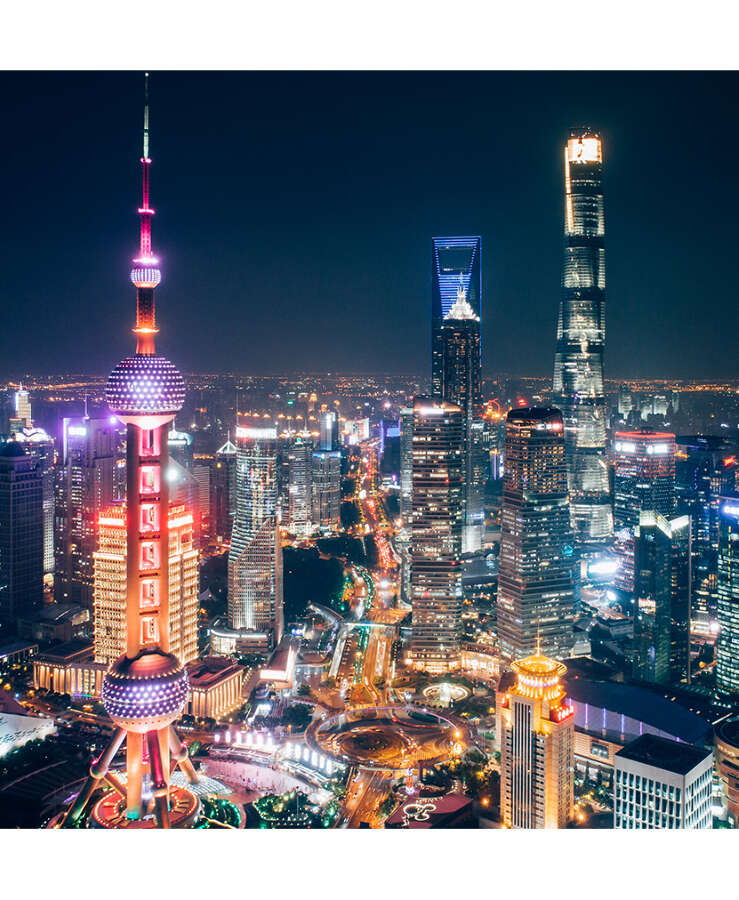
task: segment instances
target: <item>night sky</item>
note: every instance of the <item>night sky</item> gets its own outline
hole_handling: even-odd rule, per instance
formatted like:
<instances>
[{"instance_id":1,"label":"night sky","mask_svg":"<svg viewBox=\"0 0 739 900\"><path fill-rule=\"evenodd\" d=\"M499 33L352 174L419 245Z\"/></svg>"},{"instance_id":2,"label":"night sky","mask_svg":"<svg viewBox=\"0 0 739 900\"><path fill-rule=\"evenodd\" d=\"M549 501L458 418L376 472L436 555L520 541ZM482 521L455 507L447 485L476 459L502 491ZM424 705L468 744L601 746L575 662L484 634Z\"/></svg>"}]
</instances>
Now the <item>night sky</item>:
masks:
<instances>
[{"instance_id":1,"label":"night sky","mask_svg":"<svg viewBox=\"0 0 739 900\"><path fill-rule=\"evenodd\" d=\"M602 131L605 157L607 288L606 376L737 377L738 142L738 73L386 73L152 72L151 127L153 243L162 261L163 282L157 293L159 346L183 371L267 374L292 371L426 373L429 368L430 296L430 238L439 235L483 235L483 344L485 371L546 375L552 373L562 245L563 144L570 124L588 124ZM127 276L137 248L143 75L139 73L4 73L0 77L4 109L2 265L3 326L0 330L0 376L60 372L105 373L134 346L135 291Z\"/></svg>"}]
</instances>

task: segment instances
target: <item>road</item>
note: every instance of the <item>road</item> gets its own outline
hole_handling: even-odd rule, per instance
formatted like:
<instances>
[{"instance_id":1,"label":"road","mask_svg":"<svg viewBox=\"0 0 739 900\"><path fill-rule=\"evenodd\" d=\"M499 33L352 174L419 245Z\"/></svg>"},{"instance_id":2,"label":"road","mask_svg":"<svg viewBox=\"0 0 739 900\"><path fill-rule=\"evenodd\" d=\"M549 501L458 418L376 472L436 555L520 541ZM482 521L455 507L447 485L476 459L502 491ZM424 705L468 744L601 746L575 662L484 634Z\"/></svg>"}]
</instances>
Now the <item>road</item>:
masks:
<instances>
[{"instance_id":1,"label":"road","mask_svg":"<svg viewBox=\"0 0 739 900\"><path fill-rule=\"evenodd\" d=\"M366 822L372 827L380 827L378 816L378 808L389 792L391 781L390 777L380 772L360 772L349 785L344 803L345 814L348 818L346 828L358 828L362 822Z\"/></svg>"}]
</instances>

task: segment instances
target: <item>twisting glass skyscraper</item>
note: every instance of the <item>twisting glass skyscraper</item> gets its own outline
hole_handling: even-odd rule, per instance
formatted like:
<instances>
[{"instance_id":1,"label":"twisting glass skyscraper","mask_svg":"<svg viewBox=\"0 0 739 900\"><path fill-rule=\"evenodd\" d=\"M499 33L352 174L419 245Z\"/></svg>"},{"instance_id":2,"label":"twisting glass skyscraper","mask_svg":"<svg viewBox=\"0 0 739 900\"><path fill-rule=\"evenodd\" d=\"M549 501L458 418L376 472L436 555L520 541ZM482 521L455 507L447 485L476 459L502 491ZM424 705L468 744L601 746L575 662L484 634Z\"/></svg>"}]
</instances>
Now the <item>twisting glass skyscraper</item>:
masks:
<instances>
[{"instance_id":1,"label":"twisting glass skyscraper","mask_svg":"<svg viewBox=\"0 0 739 900\"><path fill-rule=\"evenodd\" d=\"M584 549L596 547L613 534L613 522L605 448L606 440L605 409L603 389L603 355L605 336L605 286L604 207L602 185L603 162L601 137L589 129L572 130L565 148L565 243L561 298L559 309L553 385L554 403L563 412L570 500L575 541Z\"/></svg>"}]
</instances>

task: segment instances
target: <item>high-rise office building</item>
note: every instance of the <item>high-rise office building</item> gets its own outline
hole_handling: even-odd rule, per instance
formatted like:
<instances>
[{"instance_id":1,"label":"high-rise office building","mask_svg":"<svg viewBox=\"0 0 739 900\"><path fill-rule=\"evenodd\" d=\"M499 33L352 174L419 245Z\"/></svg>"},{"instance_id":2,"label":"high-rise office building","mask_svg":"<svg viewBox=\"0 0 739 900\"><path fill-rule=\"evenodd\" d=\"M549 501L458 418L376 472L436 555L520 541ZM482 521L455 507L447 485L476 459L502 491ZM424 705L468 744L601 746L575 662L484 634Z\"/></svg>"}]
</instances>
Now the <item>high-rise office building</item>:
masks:
<instances>
[{"instance_id":1,"label":"high-rise office building","mask_svg":"<svg viewBox=\"0 0 739 900\"><path fill-rule=\"evenodd\" d=\"M413 435L413 407L405 407L400 410L400 512L405 526L410 524L412 512L412 481L413 447L412 441Z\"/></svg>"},{"instance_id":2,"label":"high-rise office building","mask_svg":"<svg viewBox=\"0 0 739 900\"><path fill-rule=\"evenodd\" d=\"M634 628L632 676L636 679L659 684L676 683L687 679L689 667L690 585L690 521L688 516L667 520L657 512L641 511L638 525L633 530L633 600Z\"/></svg>"},{"instance_id":3,"label":"high-rise office building","mask_svg":"<svg viewBox=\"0 0 739 900\"><path fill-rule=\"evenodd\" d=\"M183 712L189 692L187 671L170 648L169 483L167 478L169 425L184 404L185 390L183 379L173 363L155 352L156 325L154 292L162 277L151 245L151 219L154 213L149 204L149 179L148 78L147 74L142 163L143 195L140 209L140 245L130 277L137 290L136 353L122 360L110 374L105 394L110 409L127 427L126 450L127 496L126 537L125 652L110 666L103 681L102 702L115 727L113 738L89 769L91 774L57 827L75 826L93 794L105 778L109 787L90 812L96 826L111 828L151 827L152 821L162 828L190 826L198 816L199 800L193 792L170 782L175 765L179 765L191 783L200 780L172 724ZM126 748L126 786L108 770L124 741ZM145 767L149 769L151 792L143 792Z\"/></svg>"},{"instance_id":4,"label":"high-rise office building","mask_svg":"<svg viewBox=\"0 0 739 900\"><path fill-rule=\"evenodd\" d=\"M288 450L288 525L296 534L303 535L310 530L312 522L312 444L310 436L306 435L298 435Z\"/></svg>"},{"instance_id":5,"label":"high-rise office building","mask_svg":"<svg viewBox=\"0 0 739 900\"><path fill-rule=\"evenodd\" d=\"M443 319L441 330L441 399L462 409L464 417L465 459L464 479L465 483L464 500L463 553L479 551L482 546L484 522L483 494L485 466L483 440L480 337L480 321L467 300L464 288L460 282L457 299Z\"/></svg>"},{"instance_id":6,"label":"high-rise office building","mask_svg":"<svg viewBox=\"0 0 739 900\"><path fill-rule=\"evenodd\" d=\"M512 667L516 675L516 683L508 690L498 690L496 697L496 730L500 740L501 754L501 808L504 824L509 828L564 828L573 817L574 807L574 708L561 683L567 667L538 652L514 662Z\"/></svg>"},{"instance_id":7,"label":"high-rise office building","mask_svg":"<svg viewBox=\"0 0 739 900\"><path fill-rule=\"evenodd\" d=\"M14 401L16 418L22 423L24 427L29 428L32 426L31 411L31 405L28 391L23 389L22 384L19 389L15 394Z\"/></svg>"},{"instance_id":8,"label":"high-rise office building","mask_svg":"<svg viewBox=\"0 0 739 900\"><path fill-rule=\"evenodd\" d=\"M19 443L38 460L41 469L43 502L43 537L44 555L43 570L45 579L50 580L55 570L55 481L57 474L57 460L54 440L41 428L31 427L23 429L15 435L15 440Z\"/></svg>"},{"instance_id":9,"label":"high-rise office building","mask_svg":"<svg viewBox=\"0 0 739 900\"><path fill-rule=\"evenodd\" d=\"M126 506L118 505L102 512L98 519L98 547L94 554L94 645L95 661L111 665L125 652L127 627L126 608L127 576ZM168 517L169 565L169 623L171 651L184 665L198 658L199 554L193 542L193 514L182 505L170 504Z\"/></svg>"},{"instance_id":10,"label":"high-rise office building","mask_svg":"<svg viewBox=\"0 0 739 900\"><path fill-rule=\"evenodd\" d=\"M675 435L667 432L622 431L615 434L614 447L614 516L617 529L637 526L639 519L640 510L655 512L667 518L672 516L675 504Z\"/></svg>"},{"instance_id":11,"label":"high-rise office building","mask_svg":"<svg viewBox=\"0 0 739 900\"><path fill-rule=\"evenodd\" d=\"M222 544L230 541L236 506L236 491L237 447L229 439L216 452L211 474L210 516L212 533L217 544Z\"/></svg>"},{"instance_id":12,"label":"high-rise office building","mask_svg":"<svg viewBox=\"0 0 739 900\"><path fill-rule=\"evenodd\" d=\"M19 442L11 441L0 447L0 621L12 624L18 617L28 615L41 604L43 596L43 567L44 557L43 534L43 476L40 464L34 456L25 452L23 447Z\"/></svg>"},{"instance_id":13,"label":"high-rise office building","mask_svg":"<svg viewBox=\"0 0 739 900\"><path fill-rule=\"evenodd\" d=\"M712 829L711 799L713 772L713 751L649 734L643 734L614 755L614 828L620 829Z\"/></svg>"},{"instance_id":14,"label":"high-rise office building","mask_svg":"<svg viewBox=\"0 0 739 900\"><path fill-rule=\"evenodd\" d=\"M238 427L237 432L236 510L229 554L228 573L228 625L233 633L234 649L241 649L252 641L253 633L267 633L270 637L269 643L276 644L281 640L283 628L282 555L277 516L277 436L275 427Z\"/></svg>"},{"instance_id":15,"label":"high-rise office building","mask_svg":"<svg viewBox=\"0 0 739 900\"><path fill-rule=\"evenodd\" d=\"M539 638L543 652L557 658L569 656L573 643L574 599L573 577L574 561L572 530L568 497L562 415L558 410L547 408L522 408L509 412L506 425L505 460L497 607L499 640L502 654L508 660L524 657L533 652Z\"/></svg>"},{"instance_id":16,"label":"high-rise office building","mask_svg":"<svg viewBox=\"0 0 739 900\"><path fill-rule=\"evenodd\" d=\"M414 667L432 672L442 672L458 667L460 660L461 615L462 594L460 557L462 548L464 451L464 415L459 407L446 403L438 403L423 397L416 397L413 408L412 514L411 535L411 584L412 626L410 655Z\"/></svg>"},{"instance_id":17,"label":"high-rise office building","mask_svg":"<svg viewBox=\"0 0 739 900\"><path fill-rule=\"evenodd\" d=\"M118 437L117 424L108 418L93 419L84 416L64 419L61 468L57 482L56 510L55 593L57 601L76 603L92 611L93 603L93 554L97 545L97 521L102 511L112 505L114 494L114 470Z\"/></svg>"},{"instance_id":18,"label":"high-rise office building","mask_svg":"<svg viewBox=\"0 0 739 900\"><path fill-rule=\"evenodd\" d=\"M323 529L334 530L338 529L341 503L341 452L337 450L319 450L312 453L312 482L311 486L312 506L312 522Z\"/></svg>"},{"instance_id":19,"label":"high-rise office building","mask_svg":"<svg viewBox=\"0 0 739 900\"><path fill-rule=\"evenodd\" d=\"M334 451L339 449L339 426L337 413L333 411L322 412L319 421L320 435L318 449L322 451Z\"/></svg>"},{"instance_id":20,"label":"high-rise office building","mask_svg":"<svg viewBox=\"0 0 739 900\"><path fill-rule=\"evenodd\" d=\"M432 239L432 299L431 332L432 362L432 397L437 400L443 399L442 390L443 352L441 332L444 320L457 300L459 286L463 289L467 303L477 317L478 355L482 352L479 343L479 323L481 316L482 289L481 272L481 238L477 236L465 237L441 237Z\"/></svg>"},{"instance_id":21,"label":"high-rise office building","mask_svg":"<svg viewBox=\"0 0 739 900\"><path fill-rule=\"evenodd\" d=\"M627 385L623 384L619 387L618 396L618 412L623 420L627 419L634 406L632 393L630 389Z\"/></svg>"},{"instance_id":22,"label":"high-rise office building","mask_svg":"<svg viewBox=\"0 0 739 900\"><path fill-rule=\"evenodd\" d=\"M718 597L718 638L716 650L716 688L721 694L734 695L739 694L739 493L720 498L717 589Z\"/></svg>"},{"instance_id":23,"label":"high-rise office building","mask_svg":"<svg viewBox=\"0 0 739 900\"><path fill-rule=\"evenodd\" d=\"M605 339L605 289L604 210L602 185L603 157L600 135L588 129L572 130L564 149L565 177L565 243L561 298L559 308L553 384L553 401L563 414L567 456L568 480L575 541L584 552L603 544L614 532L606 454L606 430L603 382L603 354Z\"/></svg>"},{"instance_id":24,"label":"high-rise office building","mask_svg":"<svg viewBox=\"0 0 739 900\"><path fill-rule=\"evenodd\" d=\"M737 448L724 438L711 436L677 436L675 462L675 486L676 512L691 516L692 539L693 617L695 629L707 635L716 626L718 598L717 583L717 561L719 534L719 497L730 495L736 487Z\"/></svg>"}]
</instances>

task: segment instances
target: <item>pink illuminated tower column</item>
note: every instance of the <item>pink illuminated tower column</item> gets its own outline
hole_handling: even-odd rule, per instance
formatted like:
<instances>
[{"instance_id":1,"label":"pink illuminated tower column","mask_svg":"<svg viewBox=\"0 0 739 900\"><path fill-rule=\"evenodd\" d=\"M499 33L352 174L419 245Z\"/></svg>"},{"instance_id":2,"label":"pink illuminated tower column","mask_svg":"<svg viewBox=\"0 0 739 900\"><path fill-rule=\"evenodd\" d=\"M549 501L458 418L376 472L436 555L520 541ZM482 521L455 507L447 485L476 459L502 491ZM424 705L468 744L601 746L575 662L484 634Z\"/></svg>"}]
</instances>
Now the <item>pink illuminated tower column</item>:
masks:
<instances>
[{"instance_id":1,"label":"pink illuminated tower column","mask_svg":"<svg viewBox=\"0 0 739 900\"><path fill-rule=\"evenodd\" d=\"M102 692L104 707L118 728L110 746L92 766L89 780L60 824L74 824L94 790L105 780L111 788L94 806L92 814L96 823L107 828L157 824L164 828L190 824L197 815L199 802L189 790L170 787L170 773L178 762L191 783L198 779L172 724L184 710L189 688L187 672L170 651L168 561L168 427L185 400L184 380L173 364L155 351L156 326L154 292L161 279L157 258L151 252L151 219L154 213L149 201L149 131L148 78L146 74L142 167L143 193L140 215L140 248L131 271L131 280L137 289L136 352L119 363L110 374L106 394L109 407L127 427L127 509L126 650L105 675ZM108 771L110 762L126 740L126 785ZM151 811L141 794L145 770L150 770L152 793Z\"/></svg>"}]
</instances>

